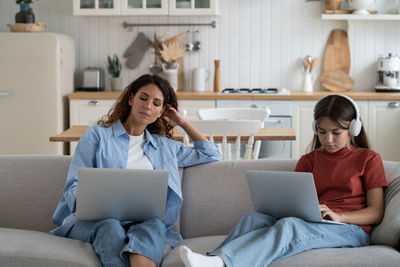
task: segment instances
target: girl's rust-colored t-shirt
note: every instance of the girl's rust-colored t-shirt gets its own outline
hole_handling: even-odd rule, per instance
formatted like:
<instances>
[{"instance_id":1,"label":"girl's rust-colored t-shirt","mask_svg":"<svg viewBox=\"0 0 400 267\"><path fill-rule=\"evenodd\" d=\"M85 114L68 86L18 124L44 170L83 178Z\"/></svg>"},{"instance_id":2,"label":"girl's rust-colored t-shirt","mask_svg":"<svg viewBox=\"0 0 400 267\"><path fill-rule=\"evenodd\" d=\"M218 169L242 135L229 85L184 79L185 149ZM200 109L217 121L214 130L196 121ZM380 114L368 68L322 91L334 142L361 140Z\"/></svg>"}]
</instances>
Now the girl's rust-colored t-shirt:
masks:
<instances>
[{"instance_id":1,"label":"girl's rust-colored t-shirt","mask_svg":"<svg viewBox=\"0 0 400 267\"><path fill-rule=\"evenodd\" d=\"M366 207L366 192L371 189L378 187L387 187L387 182L383 165L382 160L379 154L369 149L351 148L352 149L345 148L332 154L323 150L315 150L301 157L296 166L295 171L300 172L312 172L314 177L315 184L320 204L325 204L331 209L336 212L353 211L361 209ZM371 232L373 226L369 225L359 225L367 232Z\"/></svg>"}]
</instances>

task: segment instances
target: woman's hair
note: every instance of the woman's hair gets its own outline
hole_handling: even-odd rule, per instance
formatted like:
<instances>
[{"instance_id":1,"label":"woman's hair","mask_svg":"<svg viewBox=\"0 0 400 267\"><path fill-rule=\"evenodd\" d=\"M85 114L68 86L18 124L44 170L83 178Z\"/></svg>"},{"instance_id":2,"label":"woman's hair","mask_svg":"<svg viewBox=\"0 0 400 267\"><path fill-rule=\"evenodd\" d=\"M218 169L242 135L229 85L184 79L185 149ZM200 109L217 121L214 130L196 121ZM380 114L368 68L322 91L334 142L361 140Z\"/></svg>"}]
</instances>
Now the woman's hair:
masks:
<instances>
[{"instance_id":1,"label":"woman's hair","mask_svg":"<svg viewBox=\"0 0 400 267\"><path fill-rule=\"evenodd\" d=\"M342 124L344 122L350 122L354 119L356 119L357 113L356 109L350 101L344 97L342 97L339 95L331 95L321 99L316 105L314 109L314 121L316 122L315 126L316 128L320 120L324 117L329 118L332 122L336 123L339 128L347 130L350 129ZM355 136L351 136L349 145L354 145L360 148L369 148L369 144L367 135L363 126L362 125L359 135ZM317 135L314 135L313 139L307 149L308 152L317 149L321 148L321 144L319 139Z\"/></svg>"},{"instance_id":2,"label":"woman's hair","mask_svg":"<svg viewBox=\"0 0 400 267\"><path fill-rule=\"evenodd\" d=\"M122 123L126 121L129 115L131 110L131 106L129 104L129 100L132 95L134 96L139 90L141 88L147 85L152 84L156 85L160 89L164 97L163 106L164 111L167 107L169 105L178 110L178 106L176 97L175 93L173 89L170 85L168 81L156 75L145 74L141 76L134 81L126 87L117 101L110 110L107 115L103 116L97 123L105 127L109 127L119 119ZM151 133L157 134L171 138L172 136L172 127L160 116L156 121L148 125L147 125L146 129Z\"/></svg>"}]
</instances>

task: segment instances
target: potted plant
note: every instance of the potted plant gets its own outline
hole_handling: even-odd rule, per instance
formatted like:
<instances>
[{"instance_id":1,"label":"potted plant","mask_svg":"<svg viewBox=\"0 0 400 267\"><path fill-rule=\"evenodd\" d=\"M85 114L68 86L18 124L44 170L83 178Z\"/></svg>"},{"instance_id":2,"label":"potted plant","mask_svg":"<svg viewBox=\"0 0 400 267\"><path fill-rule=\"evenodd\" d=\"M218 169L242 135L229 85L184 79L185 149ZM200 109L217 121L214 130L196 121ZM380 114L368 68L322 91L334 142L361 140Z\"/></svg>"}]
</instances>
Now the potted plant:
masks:
<instances>
[{"instance_id":1,"label":"potted plant","mask_svg":"<svg viewBox=\"0 0 400 267\"><path fill-rule=\"evenodd\" d=\"M121 74L122 65L119 60L118 56L115 54L114 54L112 59L109 55L107 58L107 62L106 63L108 71L112 78L111 79L111 90L113 91L117 91L122 90L120 74Z\"/></svg>"}]
</instances>

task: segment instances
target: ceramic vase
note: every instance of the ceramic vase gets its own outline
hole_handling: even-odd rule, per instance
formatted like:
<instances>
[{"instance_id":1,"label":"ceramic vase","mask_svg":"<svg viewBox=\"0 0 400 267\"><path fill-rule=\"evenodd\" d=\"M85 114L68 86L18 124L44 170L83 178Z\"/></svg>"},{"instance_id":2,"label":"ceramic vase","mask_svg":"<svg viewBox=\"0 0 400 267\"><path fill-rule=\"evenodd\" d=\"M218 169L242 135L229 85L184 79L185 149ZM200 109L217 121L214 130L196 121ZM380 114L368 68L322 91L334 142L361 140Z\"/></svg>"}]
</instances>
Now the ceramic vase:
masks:
<instances>
[{"instance_id":1,"label":"ceramic vase","mask_svg":"<svg viewBox=\"0 0 400 267\"><path fill-rule=\"evenodd\" d=\"M114 91L121 91L122 89L122 82L121 77L113 77L111 80L111 90Z\"/></svg>"},{"instance_id":2,"label":"ceramic vase","mask_svg":"<svg viewBox=\"0 0 400 267\"><path fill-rule=\"evenodd\" d=\"M29 5L27 4L21 4L20 7L20 11L15 14L15 23L27 23L27 17L29 9Z\"/></svg>"},{"instance_id":3,"label":"ceramic vase","mask_svg":"<svg viewBox=\"0 0 400 267\"><path fill-rule=\"evenodd\" d=\"M372 7L374 0L348 0L350 7L354 8L353 14L365 15L369 15L369 13L367 9Z\"/></svg>"},{"instance_id":4,"label":"ceramic vase","mask_svg":"<svg viewBox=\"0 0 400 267\"><path fill-rule=\"evenodd\" d=\"M163 71L161 74L161 76L169 82L174 91L177 91L178 87L178 75L179 63L175 62L169 62L167 63L163 63L162 65Z\"/></svg>"}]
</instances>

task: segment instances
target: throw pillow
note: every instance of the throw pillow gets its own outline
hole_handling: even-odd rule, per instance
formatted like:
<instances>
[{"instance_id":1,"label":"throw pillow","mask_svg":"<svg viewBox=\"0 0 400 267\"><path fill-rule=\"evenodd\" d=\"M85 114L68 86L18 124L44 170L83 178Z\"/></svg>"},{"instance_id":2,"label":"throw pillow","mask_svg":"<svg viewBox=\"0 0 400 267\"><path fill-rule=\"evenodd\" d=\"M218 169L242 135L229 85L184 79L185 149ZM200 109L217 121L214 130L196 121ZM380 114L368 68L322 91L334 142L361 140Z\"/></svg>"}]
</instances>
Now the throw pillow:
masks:
<instances>
[{"instance_id":1,"label":"throw pillow","mask_svg":"<svg viewBox=\"0 0 400 267\"><path fill-rule=\"evenodd\" d=\"M371 243L374 244L388 245L395 248L399 250L400 248L400 175L390 181L388 179L389 185L385 192L385 210L384 217L381 223L374 228L371 234Z\"/></svg>"}]
</instances>

